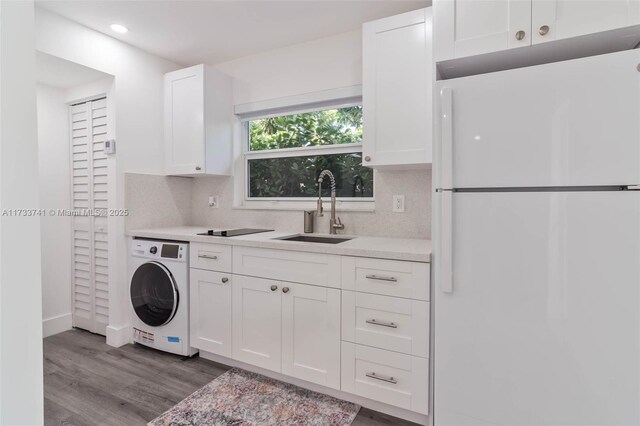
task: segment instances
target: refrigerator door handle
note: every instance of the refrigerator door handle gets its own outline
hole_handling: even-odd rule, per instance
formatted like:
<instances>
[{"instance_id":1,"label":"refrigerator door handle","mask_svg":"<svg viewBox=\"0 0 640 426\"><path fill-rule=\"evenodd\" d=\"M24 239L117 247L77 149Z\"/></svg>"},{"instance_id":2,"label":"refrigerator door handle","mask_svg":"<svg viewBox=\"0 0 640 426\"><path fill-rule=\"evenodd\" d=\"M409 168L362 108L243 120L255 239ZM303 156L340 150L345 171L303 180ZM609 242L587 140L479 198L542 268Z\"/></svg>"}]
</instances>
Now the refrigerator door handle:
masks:
<instances>
[{"instance_id":1,"label":"refrigerator door handle","mask_svg":"<svg viewBox=\"0 0 640 426\"><path fill-rule=\"evenodd\" d=\"M452 89L448 88L443 88L440 94L441 100L441 161L440 168L441 188L450 190L453 186L453 169L453 107L453 96Z\"/></svg>"},{"instance_id":2,"label":"refrigerator door handle","mask_svg":"<svg viewBox=\"0 0 640 426\"><path fill-rule=\"evenodd\" d=\"M452 191L441 191L441 239L440 237L441 246L439 266L440 266L440 288L443 293L453 293L453 195Z\"/></svg>"}]
</instances>

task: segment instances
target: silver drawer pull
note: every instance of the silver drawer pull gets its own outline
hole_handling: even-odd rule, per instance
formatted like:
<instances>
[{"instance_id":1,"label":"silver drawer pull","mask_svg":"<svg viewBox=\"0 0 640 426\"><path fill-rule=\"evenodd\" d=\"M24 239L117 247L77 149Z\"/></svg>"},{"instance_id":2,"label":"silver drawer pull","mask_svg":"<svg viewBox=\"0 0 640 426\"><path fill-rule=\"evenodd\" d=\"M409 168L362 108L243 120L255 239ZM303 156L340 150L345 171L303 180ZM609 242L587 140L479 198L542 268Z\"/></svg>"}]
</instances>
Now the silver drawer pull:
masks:
<instances>
[{"instance_id":1,"label":"silver drawer pull","mask_svg":"<svg viewBox=\"0 0 640 426\"><path fill-rule=\"evenodd\" d=\"M386 276L370 275L366 275L367 280L368 279L386 281L392 282L396 282L399 280L398 279L392 276Z\"/></svg>"},{"instance_id":2,"label":"silver drawer pull","mask_svg":"<svg viewBox=\"0 0 640 426\"><path fill-rule=\"evenodd\" d=\"M201 258L215 260L219 259L218 258L218 256L215 256L203 254L199 254L198 257Z\"/></svg>"},{"instance_id":3,"label":"silver drawer pull","mask_svg":"<svg viewBox=\"0 0 640 426\"><path fill-rule=\"evenodd\" d=\"M393 384L397 384L397 380L393 377L387 377L379 375L374 372L370 372L372 373L366 373L366 376L370 378L382 381Z\"/></svg>"},{"instance_id":4,"label":"silver drawer pull","mask_svg":"<svg viewBox=\"0 0 640 426\"><path fill-rule=\"evenodd\" d=\"M392 322L385 322L379 321L375 319L370 319L366 320L366 323L374 325L382 326L392 328L398 328L398 325Z\"/></svg>"}]
</instances>

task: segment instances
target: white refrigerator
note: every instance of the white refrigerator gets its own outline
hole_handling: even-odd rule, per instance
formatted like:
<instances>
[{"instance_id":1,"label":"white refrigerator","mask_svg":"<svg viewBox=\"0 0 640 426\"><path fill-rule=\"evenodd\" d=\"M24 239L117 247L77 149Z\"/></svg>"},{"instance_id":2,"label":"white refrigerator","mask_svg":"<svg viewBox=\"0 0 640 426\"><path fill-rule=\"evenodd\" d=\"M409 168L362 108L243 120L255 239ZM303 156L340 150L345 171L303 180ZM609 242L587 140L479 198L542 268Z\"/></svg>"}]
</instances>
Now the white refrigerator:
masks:
<instances>
[{"instance_id":1,"label":"white refrigerator","mask_svg":"<svg viewBox=\"0 0 640 426\"><path fill-rule=\"evenodd\" d=\"M640 50L634 50L439 82L434 173L435 198L434 255L435 276L434 299L434 420L436 426L511 425L640 425Z\"/></svg>"}]
</instances>

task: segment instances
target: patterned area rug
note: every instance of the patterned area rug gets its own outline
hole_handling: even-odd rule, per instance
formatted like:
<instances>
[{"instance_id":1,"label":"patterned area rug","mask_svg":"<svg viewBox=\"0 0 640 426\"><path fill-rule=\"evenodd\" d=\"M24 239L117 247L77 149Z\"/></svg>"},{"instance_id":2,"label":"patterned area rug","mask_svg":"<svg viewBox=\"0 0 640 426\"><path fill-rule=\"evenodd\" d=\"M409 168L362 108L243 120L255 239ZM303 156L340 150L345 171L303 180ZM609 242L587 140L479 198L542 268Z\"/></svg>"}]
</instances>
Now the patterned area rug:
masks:
<instances>
[{"instance_id":1,"label":"patterned area rug","mask_svg":"<svg viewBox=\"0 0 640 426\"><path fill-rule=\"evenodd\" d=\"M358 405L275 380L243 370L234 368L209 383L148 424L150 426L180 425L217 426L299 425L304 426L347 426L351 424L360 409Z\"/></svg>"}]
</instances>

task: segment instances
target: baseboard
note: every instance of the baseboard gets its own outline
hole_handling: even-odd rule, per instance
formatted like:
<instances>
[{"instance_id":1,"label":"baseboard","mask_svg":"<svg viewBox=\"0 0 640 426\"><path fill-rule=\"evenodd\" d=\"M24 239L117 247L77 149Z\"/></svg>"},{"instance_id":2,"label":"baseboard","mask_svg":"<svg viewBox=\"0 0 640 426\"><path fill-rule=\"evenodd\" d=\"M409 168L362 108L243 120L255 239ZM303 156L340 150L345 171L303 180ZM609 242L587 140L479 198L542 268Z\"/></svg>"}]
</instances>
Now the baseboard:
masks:
<instances>
[{"instance_id":1,"label":"baseboard","mask_svg":"<svg viewBox=\"0 0 640 426\"><path fill-rule=\"evenodd\" d=\"M310 390L328 395L344 400L349 401L364 407L396 417L423 425L430 425L428 416L397 407L386 404L341 391L288 376L225 357L208 352L200 350L200 357L209 360L233 367L237 367Z\"/></svg>"},{"instance_id":2,"label":"baseboard","mask_svg":"<svg viewBox=\"0 0 640 426\"><path fill-rule=\"evenodd\" d=\"M47 337L72 329L72 313L68 313L44 319L43 319L42 323L43 329L43 337Z\"/></svg>"},{"instance_id":3,"label":"baseboard","mask_svg":"<svg viewBox=\"0 0 640 426\"><path fill-rule=\"evenodd\" d=\"M132 334L130 325L122 326L118 327L109 325L106 329L106 343L111 346L116 347L120 347L133 342Z\"/></svg>"}]
</instances>

